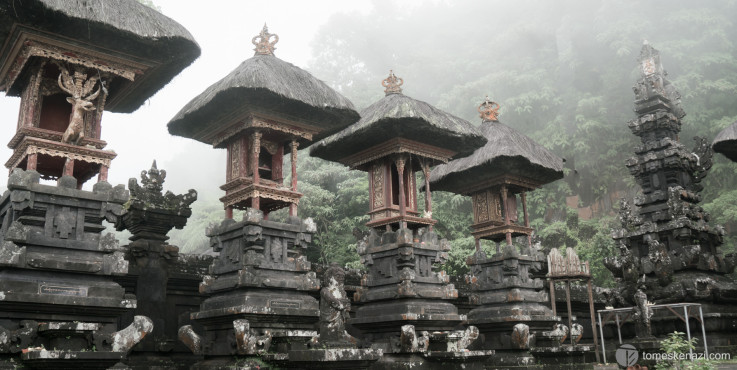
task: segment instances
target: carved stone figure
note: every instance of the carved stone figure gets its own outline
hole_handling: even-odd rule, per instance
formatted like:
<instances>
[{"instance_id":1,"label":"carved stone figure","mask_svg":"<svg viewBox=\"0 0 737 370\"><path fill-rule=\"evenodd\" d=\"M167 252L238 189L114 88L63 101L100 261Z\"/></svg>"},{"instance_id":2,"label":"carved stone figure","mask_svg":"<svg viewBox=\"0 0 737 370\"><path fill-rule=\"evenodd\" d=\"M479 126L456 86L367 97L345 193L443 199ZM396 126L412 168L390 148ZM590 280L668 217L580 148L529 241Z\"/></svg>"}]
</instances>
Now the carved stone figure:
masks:
<instances>
[{"instance_id":1,"label":"carved stone figure","mask_svg":"<svg viewBox=\"0 0 737 370\"><path fill-rule=\"evenodd\" d=\"M84 115L86 111L92 111L96 109L92 101L100 94L100 86L92 95L90 93L97 83L98 77L94 75L88 79L86 74L75 71L73 78L65 67L60 67L61 72L58 78L58 85L64 91L72 95L66 99L72 106L72 111L69 124L62 137L62 143L78 145L84 137Z\"/></svg>"},{"instance_id":2,"label":"carved stone figure","mask_svg":"<svg viewBox=\"0 0 737 370\"><path fill-rule=\"evenodd\" d=\"M636 324L636 336L639 338L647 338L652 337L651 322L652 312L648 306L647 295L644 291L645 289L645 275L638 283L640 285L634 296L635 305L635 312L634 317Z\"/></svg>"},{"instance_id":3,"label":"carved stone figure","mask_svg":"<svg viewBox=\"0 0 737 370\"><path fill-rule=\"evenodd\" d=\"M323 280L323 286L320 292L320 322L319 343L328 347L354 347L357 340L345 331L345 320L348 316L348 311L350 308L350 300L346 295L344 286L345 276L344 270L334 263L326 270Z\"/></svg>"},{"instance_id":4,"label":"carved stone figure","mask_svg":"<svg viewBox=\"0 0 737 370\"><path fill-rule=\"evenodd\" d=\"M533 339L533 335L530 334L529 326L525 324L519 323L514 326L511 336L511 339L513 346L519 349L529 349L531 344L531 340Z\"/></svg>"}]
</instances>

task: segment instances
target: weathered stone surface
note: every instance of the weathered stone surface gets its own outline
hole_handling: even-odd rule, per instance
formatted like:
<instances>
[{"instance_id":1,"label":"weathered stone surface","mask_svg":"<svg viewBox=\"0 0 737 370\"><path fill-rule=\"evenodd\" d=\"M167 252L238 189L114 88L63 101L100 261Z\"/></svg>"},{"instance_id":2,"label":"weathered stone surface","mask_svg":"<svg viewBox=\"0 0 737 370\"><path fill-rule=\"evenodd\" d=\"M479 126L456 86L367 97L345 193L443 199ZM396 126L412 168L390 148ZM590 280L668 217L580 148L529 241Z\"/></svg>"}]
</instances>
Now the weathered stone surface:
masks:
<instances>
[{"instance_id":1,"label":"weathered stone surface","mask_svg":"<svg viewBox=\"0 0 737 370\"><path fill-rule=\"evenodd\" d=\"M709 225L709 214L698 204L701 200L701 181L707 174L712 164L713 152L704 138L696 138L696 147L690 150L678 141L684 112L680 105L680 96L667 79L660 60L659 52L646 43L640 53L641 77L635 85L635 111L639 116L628 124L633 133L641 138L642 144L635 149L635 156L627 160L627 166L642 189L642 194L635 198L635 209L624 199L620 205L620 218L622 228L614 231L613 236L620 250L620 256L608 259L604 262L621 283L619 293L626 304L634 305L639 279L645 287L640 294L655 303L665 303L691 301L737 301L737 285L724 279L724 275L733 271L735 264L734 255L723 256L719 250L724 234L723 227ZM705 283L694 286L693 277Z\"/></svg>"},{"instance_id":2,"label":"weathered stone surface","mask_svg":"<svg viewBox=\"0 0 737 370\"><path fill-rule=\"evenodd\" d=\"M212 368L215 363L234 364L233 356L244 356L249 359L264 355L266 351L284 354L291 350L307 350L307 344L317 336L315 329L320 314L318 301L314 298L320 284L301 251L308 247L312 237L309 224L293 217L287 224L265 220L261 211L246 210L243 221L237 222L226 218L220 225L208 230L211 245L217 254L200 286L200 292L210 295L190 317L203 328L202 334L195 333L192 328L184 328L180 332L191 349L200 351L207 359L196 364L195 368ZM286 361L286 356L268 360L278 364ZM196 345L200 336L201 350Z\"/></svg>"},{"instance_id":3,"label":"weathered stone surface","mask_svg":"<svg viewBox=\"0 0 737 370\"><path fill-rule=\"evenodd\" d=\"M318 345L329 348L355 348L357 340L346 332L345 321L349 314L351 303L346 294L344 285L345 281L345 273L342 268L334 264L329 267L324 274L323 279L323 286L320 292L320 321Z\"/></svg>"}]
</instances>

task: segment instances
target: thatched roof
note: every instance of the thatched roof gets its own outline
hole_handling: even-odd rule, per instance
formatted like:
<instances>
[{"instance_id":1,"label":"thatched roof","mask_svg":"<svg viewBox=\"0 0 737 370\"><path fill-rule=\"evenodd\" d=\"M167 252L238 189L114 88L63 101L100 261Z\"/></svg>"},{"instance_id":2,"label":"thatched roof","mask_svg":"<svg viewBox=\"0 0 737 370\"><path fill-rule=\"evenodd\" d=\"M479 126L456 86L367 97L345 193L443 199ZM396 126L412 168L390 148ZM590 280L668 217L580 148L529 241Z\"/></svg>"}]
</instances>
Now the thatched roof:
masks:
<instances>
[{"instance_id":1,"label":"thatched roof","mask_svg":"<svg viewBox=\"0 0 737 370\"><path fill-rule=\"evenodd\" d=\"M467 155L480 146L487 140L467 121L436 108L429 104L401 94L389 94L362 111L360 120L340 132L313 145L310 151L310 155L333 161L339 161L348 156L394 138L404 138L457 152L456 157Z\"/></svg>"},{"instance_id":2,"label":"thatched roof","mask_svg":"<svg viewBox=\"0 0 737 370\"><path fill-rule=\"evenodd\" d=\"M737 121L727 127L717 135L712 144L713 150L724 155L732 161L737 162Z\"/></svg>"},{"instance_id":3,"label":"thatched roof","mask_svg":"<svg viewBox=\"0 0 737 370\"><path fill-rule=\"evenodd\" d=\"M169 132L173 135L186 137L202 141L202 135L218 129L220 125L232 123L227 120L240 110L247 112L257 112L308 124L323 130L313 140L327 136L356 121L359 117L353 106L352 102L309 73L272 55L256 55L242 63L224 78L212 85L182 108L168 124Z\"/></svg>"},{"instance_id":4,"label":"thatched roof","mask_svg":"<svg viewBox=\"0 0 737 370\"><path fill-rule=\"evenodd\" d=\"M131 112L135 110L195 60L200 54L200 48L192 36L182 25L135 0L0 0L0 46L6 43L11 35L12 26L17 23L48 33L62 36L101 49L113 50L118 53L155 62L157 66L136 77L136 81L132 85L134 90L126 92L126 96L112 105L106 105L106 110L117 112ZM7 53L0 56L0 65L6 63ZM111 88L111 100L114 92Z\"/></svg>"},{"instance_id":5,"label":"thatched roof","mask_svg":"<svg viewBox=\"0 0 737 370\"><path fill-rule=\"evenodd\" d=\"M536 142L516 130L497 121L487 121L482 123L480 130L488 140L487 144L467 157L458 159L434 168L430 175L431 189L455 192L486 180L494 178L503 174L523 176L542 184L563 178L563 160Z\"/></svg>"}]
</instances>

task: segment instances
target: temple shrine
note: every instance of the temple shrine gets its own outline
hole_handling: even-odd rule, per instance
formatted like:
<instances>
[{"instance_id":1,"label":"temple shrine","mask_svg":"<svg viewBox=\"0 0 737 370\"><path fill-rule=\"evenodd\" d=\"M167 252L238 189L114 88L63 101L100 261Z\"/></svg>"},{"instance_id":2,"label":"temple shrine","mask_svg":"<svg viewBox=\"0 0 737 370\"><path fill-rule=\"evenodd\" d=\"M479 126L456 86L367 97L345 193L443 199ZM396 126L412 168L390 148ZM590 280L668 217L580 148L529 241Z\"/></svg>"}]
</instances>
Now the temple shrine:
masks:
<instances>
[{"instance_id":1,"label":"temple shrine","mask_svg":"<svg viewBox=\"0 0 737 370\"><path fill-rule=\"evenodd\" d=\"M361 305L348 323L361 331L370 342L371 348L383 350L384 355L375 366L382 369L435 368L441 364L450 368L480 368L493 351L468 349L478 338L478 328L464 325L465 318L451 302L458 297L458 293L446 274L437 267L447 259L448 242L432 231L431 200L428 183L431 166L458 156L467 155L484 144L484 139L468 122L401 93L402 79L391 73L382 83L385 88L385 97L363 110L360 121L312 146L311 155L338 162L369 173L370 189L369 234L357 243L358 252L367 271L352 298ZM425 213L420 216L417 205L415 174L419 169L425 173ZM443 362L453 358L464 358L463 362Z\"/></svg>"},{"instance_id":2,"label":"temple shrine","mask_svg":"<svg viewBox=\"0 0 737 370\"><path fill-rule=\"evenodd\" d=\"M252 39L256 54L189 102L168 124L170 133L194 139L228 151L225 196L221 198L226 210L226 219L207 230L213 252L216 256L200 285L200 292L209 295L191 315L196 325L183 325L179 330L179 337L195 355L205 356L194 368L217 369L235 366L242 355L255 369L263 358L284 366L290 360L288 353L298 350L300 359L330 355L307 351L309 342L317 336L316 325L320 317L319 303L315 297L321 285L303 251L310 246L316 227L313 220L296 218L296 208L301 196L297 191L297 147L335 132L359 118L350 101L307 72L276 57L274 51L278 36L269 33L265 25L260 34ZM285 147L290 149L292 167L291 186L283 186L282 166ZM289 206L291 211L285 223L268 220L269 212ZM242 220L233 220L232 209L245 209ZM368 352L365 356L377 358L376 353Z\"/></svg>"},{"instance_id":3,"label":"temple shrine","mask_svg":"<svg viewBox=\"0 0 737 370\"><path fill-rule=\"evenodd\" d=\"M80 188L84 182L98 174L99 181L105 181L111 161L117 155L113 151L105 150L106 142L101 139L101 122L104 111L127 113L132 112L199 55L199 49L184 28L157 12L145 12L140 14L170 28L162 33L171 40L161 44L141 36L154 30L154 26L143 22L137 29L128 23L141 20L116 20L109 18L122 11L135 10L133 5L124 4L107 12L105 8L90 7L82 9L37 0L20 10L7 11L16 18L3 20L2 47L0 51L0 89L8 95L22 98L15 134L8 145L14 152L5 167L37 171L43 179L57 180L63 176L71 176L77 180L76 187ZM52 29L37 28L33 16L35 10L49 10L48 24L64 24L64 28ZM86 21L101 22L99 32L88 32ZM129 38L139 37L140 41L120 42L120 34L127 34ZM177 40L187 40L178 46Z\"/></svg>"},{"instance_id":4,"label":"temple shrine","mask_svg":"<svg viewBox=\"0 0 737 370\"><path fill-rule=\"evenodd\" d=\"M722 154L733 162L737 162L737 122L734 122L719 133L715 138L712 145L714 151Z\"/></svg>"},{"instance_id":5,"label":"temple shrine","mask_svg":"<svg viewBox=\"0 0 737 370\"><path fill-rule=\"evenodd\" d=\"M562 178L563 160L529 138L510 127L498 121L499 105L487 99L477 108L483 120L480 129L488 141L485 146L477 150L474 154L437 167L430 176L430 182L434 190L442 190L471 196L473 209L472 234L476 241L477 250L482 239L498 242L504 240L511 246L513 236L527 236L530 245L532 230L529 223L526 194L542 185ZM522 204L522 214L520 218L518 204Z\"/></svg>"},{"instance_id":6,"label":"temple shrine","mask_svg":"<svg viewBox=\"0 0 737 370\"><path fill-rule=\"evenodd\" d=\"M461 157L471 153L473 148L483 145L484 139L464 120L437 109L428 104L402 94L403 79L395 76L392 71L382 83L385 88L385 97L370 106L360 113L362 118L346 129L311 146L310 155L344 164L352 168L367 172L369 176L370 197L369 208L370 221L366 225L372 228L385 226L387 230L408 227L415 228L433 225L431 193L427 181L432 165L446 162L451 158ZM424 213L420 214L418 205L416 175L419 170L425 174L425 192Z\"/></svg>"},{"instance_id":7,"label":"temple shrine","mask_svg":"<svg viewBox=\"0 0 737 370\"><path fill-rule=\"evenodd\" d=\"M560 324L560 320L547 305L548 298L543 280L547 265L544 254L531 244L532 229L529 224L526 193L563 177L563 160L522 133L498 121L500 105L486 98L477 109L482 119L480 130L489 142L471 155L436 167L430 175L430 184L435 189L471 196L473 209L472 233L476 243L476 252L466 260L471 272L466 278L471 290L470 299L477 306L468 313L469 324L477 326L485 338L477 347L494 350L497 355L488 361L498 366L518 366L549 361L546 352L557 352L568 328ZM479 246L482 239L506 242L502 248L497 247L494 255L488 256ZM513 237L526 236L525 244L521 247L513 244ZM518 213L518 201L522 203L522 225ZM583 362L583 357L579 355L576 362Z\"/></svg>"},{"instance_id":8,"label":"temple shrine","mask_svg":"<svg viewBox=\"0 0 737 370\"><path fill-rule=\"evenodd\" d=\"M233 209L253 208L264 212L267 218L269 212L286 207L290 207L290 215L296 216L299 200L302 195L297 189L297 151L299 146L308 144L334 132L359 118L351 102L305 71L274 56L275 45L279 39L277 35L269 33L265 24L261 33L253 38L255 55L183 107L168 125L170 134L189 138L227 150L226 183L220 187L227 193L221 198L226 210L226 217L231 218ZM289 153L291 160L291 183L285 187L282 169L285 153ZM282 105L285 100L293 104Z\"/></svg>"},{"instance_id":9,"label":"temple shrine","mask_svg":"<svg viewBox=\"0 0 737 370\"><path fill-rule=\"evenodd\" d=\"M104 149L106 144L101 138L101 119L104 111L133 112L199 55L199 46L181 25L136 1L89 1L85 3L45 1L0 2L0 89L10 96L20 97L20 110L15 134L8 145L14 152L6 164L10 171L7 190L0 199L0 336L0 367L75 369L87 367L106 368L119 362L153 329L154 321L149 316L131 314L139 302L115 280L128 273L129 261L125 259L126 250L105 227L104 222L116 223L122 219L130 195L123 185L113 186L107 182L107 172L116 153ZM82 190L82 184L97 175L98 179L90 191ZM40 179L57 180L53 185L41 183Z\"/></svg>"}]
</instances>

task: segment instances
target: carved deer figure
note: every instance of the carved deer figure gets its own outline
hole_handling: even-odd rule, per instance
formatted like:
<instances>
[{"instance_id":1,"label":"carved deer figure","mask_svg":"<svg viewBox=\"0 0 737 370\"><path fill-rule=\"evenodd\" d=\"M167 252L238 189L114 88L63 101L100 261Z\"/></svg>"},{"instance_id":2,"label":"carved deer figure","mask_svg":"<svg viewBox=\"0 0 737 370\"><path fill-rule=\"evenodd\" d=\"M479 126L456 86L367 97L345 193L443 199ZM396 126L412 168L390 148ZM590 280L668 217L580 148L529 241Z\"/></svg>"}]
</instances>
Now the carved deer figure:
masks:
<instances>
[{"instance_id":1,"label":"carved deer figure","mask_svg":"<svg viewBox=\"0 0 737 370\"><path fill-rule=\"evenodd\" d=\"M66 99L72 106L72 111L69 124L62 137L62 143L78 145L84 137L84 115L86 111L92 111L96 109L92 101L100 94L100 86L95 92L91 94L90 93L98 81L98 77L93 76L88 79L86 74L75 71L73 78L65 67L60 67L61 72L58 78L58 85L64 91L72 95Z\"/></svg>"}]
</instances>

